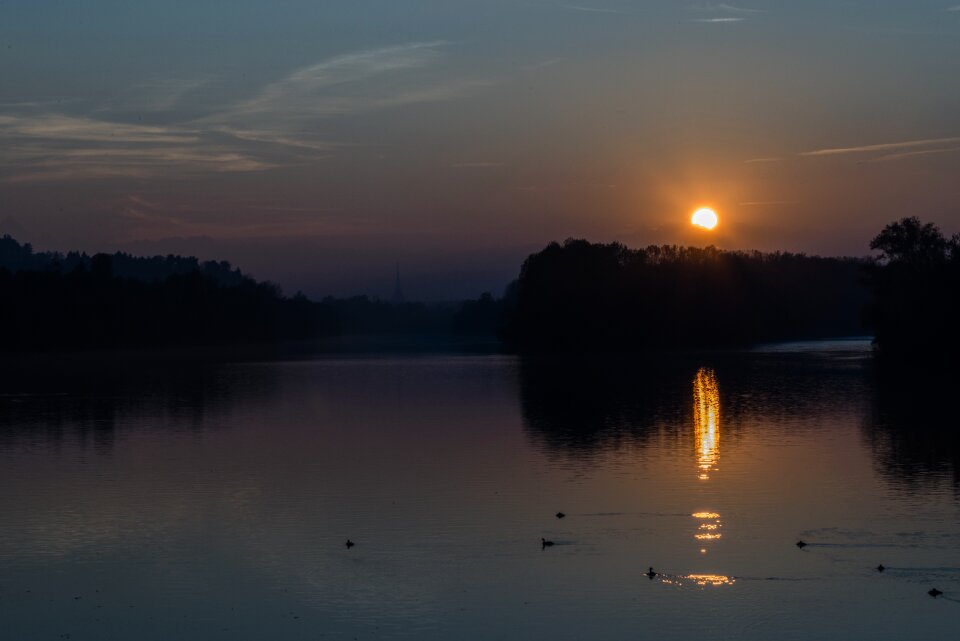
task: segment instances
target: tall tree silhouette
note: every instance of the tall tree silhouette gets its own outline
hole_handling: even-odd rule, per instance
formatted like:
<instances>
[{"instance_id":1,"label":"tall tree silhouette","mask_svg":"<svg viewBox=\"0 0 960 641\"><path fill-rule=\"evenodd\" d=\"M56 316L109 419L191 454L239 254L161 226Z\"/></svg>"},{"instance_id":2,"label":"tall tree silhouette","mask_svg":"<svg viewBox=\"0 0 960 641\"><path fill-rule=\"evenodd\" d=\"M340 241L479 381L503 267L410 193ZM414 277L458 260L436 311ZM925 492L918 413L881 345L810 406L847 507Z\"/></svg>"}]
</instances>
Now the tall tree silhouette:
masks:
<instances>
[{"instance_id":1,"label":"tall tree silhouette","mask_svg":"<svg viewBox=\"0 0 960 641\"><path fill-rule=\"evenodd\" d=\"M881 254L869 267L868 278L872 296L866 317L874 331L877 344L884 354L933 359L941 355L960 351L955 338L960 311L960 237L946 238L935 224L921 222L917 217L910 217L888 224L872 241L869 246Z\"/></svg>"}]
</instances>

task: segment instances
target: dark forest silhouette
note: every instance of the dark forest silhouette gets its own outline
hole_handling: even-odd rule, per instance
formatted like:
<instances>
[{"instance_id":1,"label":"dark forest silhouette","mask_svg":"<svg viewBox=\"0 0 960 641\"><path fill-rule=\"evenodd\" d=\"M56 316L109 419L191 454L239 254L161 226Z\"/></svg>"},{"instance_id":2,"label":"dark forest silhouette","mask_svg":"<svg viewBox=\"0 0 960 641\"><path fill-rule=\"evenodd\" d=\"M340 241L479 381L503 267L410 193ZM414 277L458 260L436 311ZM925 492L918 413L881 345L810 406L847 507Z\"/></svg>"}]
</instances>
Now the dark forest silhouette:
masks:
<instances>
[{"instance_id":1,"label":"dark forest silhouette","mask_svg":"<svg viewBox=\"0 0 960 641\"><path fill-rule=\"evenodd\" d=\"M0 316L0 345L7 350L105 347L185 344L208 345L248 341L266 341L284 338L305 338L335 329L335 320L327 309L299 296L284 299L275 285L255 281L224 263L204 263L179 257L138 259L124 255L97 254L91 257L72 253L61 259L58 254L33 255L29 245L21 246L7 236L2 241L2 265L0 269L0 294L9 313Z\"/></svg>"},{"instance_id":2,"label":"dark forest silhouette","mask_svg":"<svg viewBox=\"0 0 960 641\"><path fill-rule=\"evenodd\" d=\"M881 353L895 357L919 357L929 360L958 351L956 338L957 326L960 321L960 234L947 239L936 226L912 216L887 225L872 241L870 247L881 252L879 258L869 265L867 279L871 294L866 316Z\"/></svg>"},{"instance_id":3,"label":"dark forest silhouette","mask_svg":"<svg viewBox=\"0 0 960 641\"><path fill-rule=\"evenodd\" d=\"M224 261L201 261L194 257L174 256L137 257L122 253L89 255L78 252L35 252L30 244L21 244L9 236L0 237L0 298L11 312L0 318L0 351L184 345L209 346L311 339L348 335L493 335L502 315L502 302L485 293L479 300L447 304L427 304L419 302L387 302L365 296L311 301L301 294L286 298L276 284L259 282Z\"/></svg>"},{"instance_id":4,"label":"dark forest silhouette","mask_svg":"<svg viewBox=\"0 0 960 641\"><path fill-rule=\"evenodd\" d=\"M628 350L744 344L789 339L862 334L862 309L868 295L861 281L865 260L846 258L820 258L801 254L725 251L710 247L651 246L645 249L630 249L620 244L593 244L583 240L567 240L563 245L554 243L525 261L516 287L516 301L503 332L504 339L521 351Z\"/></svg>"},{"instance_id":5,"label":"dark forest silhouette","mask_svg":"<svg viewBox=\"0 0 960 641\"><path fill-rule=\"evenodd\" d=\"M880 253L876 258L829 258L781 252L767 253L673 246L652 246L642 249L577 240L553 243L524 261L518 277L499 300L486 292L479 299L447 304L385 302L363 296L312 301L300 294L287 298L276 285L255 280L227 263L177 256L136 257L128 255L37 252L7 236L0 239L0 295L11 312L0 317L0 350L175 345L212 345L374 334L498 336L508 348L521 352L636 351L740 345L795 339L848 336L874 332L881 353L902 356L934 356L954 349L953 330L960 313L960 237L946 238L936 226L906 217L885 227L869 246Z\"/></svg>"},{"instance_id":6,"label":"dark forest silhouette","mask_svg":"<svg viewBox=\"0 0 960 641\"><path fill-rule=\"evenodd\" d=\"M146 257L138 257L120 252L109 255L112 275L118 278L150 282L161 282L173 276L187 276L198 272L207 280L221 286L238 286L251 279L225 261L201 261L197 258L173 255ZM60 252L36 252L30 243L21 244L6 234L0 240L0 267L10 272L53 272L68 273L92 270L94 257L82 252L72 251L65 254Z\"/></svg>"}]
</instances>

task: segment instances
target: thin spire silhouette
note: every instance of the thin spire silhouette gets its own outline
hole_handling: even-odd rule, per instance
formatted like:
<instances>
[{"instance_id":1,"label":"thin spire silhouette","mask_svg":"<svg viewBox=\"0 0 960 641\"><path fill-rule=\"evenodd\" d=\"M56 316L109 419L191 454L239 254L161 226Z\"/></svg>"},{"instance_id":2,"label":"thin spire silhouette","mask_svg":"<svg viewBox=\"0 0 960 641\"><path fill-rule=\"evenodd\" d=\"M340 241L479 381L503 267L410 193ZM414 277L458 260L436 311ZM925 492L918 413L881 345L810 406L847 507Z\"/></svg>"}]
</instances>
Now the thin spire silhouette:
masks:
<instances>
[{"instance_id":1,"label":"thin spire silhouette","mask_svg":"<svg viewBox=\"0 0 960 641\"><path fill-rule=\"evenodd\" d=\"M395 285L392 300L393 304L401 304L405 302L403 291L400 278L399 261L396 265Z\"/></svg>"}]
</instances>

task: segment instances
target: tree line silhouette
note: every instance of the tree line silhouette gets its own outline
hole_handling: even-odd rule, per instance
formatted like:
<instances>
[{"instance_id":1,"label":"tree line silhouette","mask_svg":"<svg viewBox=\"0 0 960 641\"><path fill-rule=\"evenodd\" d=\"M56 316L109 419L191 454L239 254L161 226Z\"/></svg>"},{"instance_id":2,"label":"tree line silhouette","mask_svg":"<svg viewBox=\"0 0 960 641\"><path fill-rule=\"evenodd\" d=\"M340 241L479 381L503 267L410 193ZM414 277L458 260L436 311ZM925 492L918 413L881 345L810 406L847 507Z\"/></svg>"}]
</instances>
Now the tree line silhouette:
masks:
<instances>
[{"instance_id":1,"label":"tree line silhouette","mask_svg":"<svg viewBox=\"0 0 960 641\"><path fill-rule=\"evenodd\" d=\"M446 304L391 303L365 297L311 301L301 294L286 298L277 285L252 279L228 263L178 256L135 257L130 255L39 252L6 236L0 239L0 294L8 311L0 317L0 350L181 344L198 345L302 339L346 334L497 335L506 347L519 352L630 351L707 347L873 333L881 353L895 355L935 355L954 350L953 330L960 313L960 235L947 239L936 226L906 217L886 226L869 245L880 254L873 258L830 258L783 252L763 253L662 245L633 250L618 243L597 244L575 239L552 244L525 259L518 277L499 299L485 292L479 299Z\"/></svg>"},{"instance_id":2,"label":"tree line silhouette","mask_svg":"<svg viewBox=\"0 0 960 641\"><path fill-rule=\"evenodd\" d=\"M415 302L395 304L363 296L312 301L299 293L287 298L276 284L256 281L224 261L201 261L194 257L174 256L137 257L122 253L89 255L78 252L35 252L30 244L21 244L9 236L0 237L0 296L6 312L0 316L0 351L184 345L219 345L299 340L353 334L395 334L428 335L457 333L494 335L489 308L499 306L488 293L477 302L430 304Z\"/></svg>"},{"instance_id":3,"label":"tree line silhouette","mask_svg":"<svg viewBox=\"0 0 960 641\"><path fill-rule=\"evenodd\" d=\"M725 251L712 247L651 246L643 249L630 249L618 243L595 244L582 240L568 240L562 244L554 243L525 261L515 288L516 302L508 312L501 336L519 351L628 350L710 346L817 337L855 335L862 332L861 311L868 294L861 281L866 260L849 258L827 258L780 252L773 253Z\"/></svg>"},{"instance_id":4,"label":"tree line silhouette","mask_svg":"<svg viewBox=\"0 0 960 641\"><path fill-rule=\"evenodd\" d=\"M173 269L163 279L153 271L149 280L116 276L113 263L125 264L130 258L98 254L75 261L69 271L64 270L64 263L50 262L41 270L10 270L7 266L0 267L0 294L5 304L5 313L0 316L0 347L5 350L183 345L202 345L306 338L335 329L335 320L326 308L299 296L284 299L275 285L253 281L221 263L207 270L202 267L183 273ZM172 259L162 262L160 272L183 261Z\"/></svg>"}]
</instances>

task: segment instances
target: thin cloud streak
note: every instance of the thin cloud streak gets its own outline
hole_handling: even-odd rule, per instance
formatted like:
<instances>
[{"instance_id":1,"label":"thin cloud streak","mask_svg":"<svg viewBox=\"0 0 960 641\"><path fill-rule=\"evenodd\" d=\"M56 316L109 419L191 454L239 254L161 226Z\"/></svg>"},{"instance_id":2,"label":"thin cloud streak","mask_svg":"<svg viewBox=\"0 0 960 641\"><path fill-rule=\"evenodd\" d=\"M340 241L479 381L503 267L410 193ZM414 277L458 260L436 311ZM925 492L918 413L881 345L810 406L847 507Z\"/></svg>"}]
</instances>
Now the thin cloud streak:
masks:
<instances>
[{"instance_id":1,"label":"thin cloud streak","mask_svg":"<svg viewBox=\"0 0 960 641\"><path fill-rule=\"evenodd\" d=\"M745 18L733 17L725 17L721 18L715 18L693 19L692 22L712 24L727 23L736 23L743 22Z\"/></svg>"},{"instance_id":2,"label":"thin cloud streak","mask_svg":"<svg viewBox=\"0 0 960 641\"><path fill-rule=\"evenodd\" d=\"M159 175L184 174L199 172L244 172L261 171L278 166L228 149L171 148L167 149L87 149L47 151L37 155L36 160L21 160L19 164L22 170L7 178L5 182L18 183L57 180L74 180L121 177L151 178Z\"/></svg>"},{"instance_id":3,"label":"thin cloud streak","mask_svg":"<svg viewBox=\"0 0 960 641\"><path fill-rule=\"evenodd\" d=\"M277 164L226 143L211 140L196 129L137 125L55 114L42 114L38 116L0 116L0 139L4 144L0 149L0 170L7 170L6 182L97 179L114 177L145 178L156 176L180 175L192 172L250 172L274 168Z\"/></svg>"},{"instance_id":4,"label":"thin cloud streak","mask_svg":"<svg viewBox=\"0 0 960 641\"><path fill-rule=\"evenodd\" d=\"M953 147L949 148L924 150L885 155L871 160L870 162L884 162L898 160L926 155L936 154L953 153L960 152L960 147Z\"/></svg>"},{"instance_id":5,"label":"thin cloud streak","mask_svg":"<svg viewBox=\"0 0 960 641\"><path fill-rule=\"evenodd\" d=\"M193 143L199 140L194 130L155 126L125 124L80 117L67 116L58 114L44 114L36 117L14 116L0 116L0 137L5 138L16 137L67 141L120 144L127 143L171 144Z\"/></svg>"},{"instance_id":6,"label":"thin cloud streak","mask_svg":"<svg viewBox=\"0 0 960 641\"><path fill-rule=\"evenodd\" d=\"M826 156L859 153L864 153L931 146L943 144L947 144L960 142L960 137L945 137L947 138L929 139L923 139L891 143L887 143L841 148L829 148L803 152L798 155L802 156Z\"/></svg>"},{"instance_id":7,"label":"thin cloud streak","mask_svg":"<svg viewBox=\"0 0 960 641\"><path fill-rule=\"evenodd\" d=\"M349 116L375 111L459 99L492 84L486 80L458 78L441 82L426 80L414 73L438 64L442 57L440 50L449 44L445 41L429 41L361 51L336 56L297 70L265 87L257 94L215 113L192 121L197 127L212 126L249 140L254 136L260 142L327 150L329 142L315 140L313 132L318 121L339 116Z\"/></svg>"},{"instance_id":8,"label":"thin cloud streak","mask_svg":"<svg viewBox=\"0 0 960 641\"><path fill-rule=\"evenodd\" d=\"M333 87L345 88L389 74L421 68L437 61L440 55L438 48L448 44L442 40L360 51L337 56L297 70L280 80L266 86L258 95L242 101L214 117L225 120L255 119L262 116L300 120L354 112L379 106L417 101L417 97L409 97L410 90L375 97L332 95L327 91Z\"/></svg>"},{"instance_id":9,"label":"thin cloud streak","mask_svg":"<svg viewBox=\"0 0 960 641\"><path fill-rule=\"evenodd\" d=\"M611 14L624 15L626 12L619 10L605 8L576 5L563 5L563 8L572 11L595 13Z\"/></svg>"},{"instance_id":10,"label":"thin cloud streak","mask_svg":"<svg viewBox=\"0 0 960 641\"><path fill-rule=\"evenodd\" d=\"M698 5L690 8L695 11L712 12L724 12L731 13L752 14L763 13L764 10L740 7L724 3L718 3L720 4Z\"/></svg>"},{"instance_id":11,"label":"thin cloud streak","mask_svg":"<svg viewBox=\"0 0 960 641\"><path fill-rule=\"evenodd\" d=\"M285 133L271 130L246 130L227 127L221 127L213 130L239 140L264 143L286 147L299 148L322 152L329 152L339 146L329 141L314 141L301 138L294 138Z\"/></svg>"}]
</instances>

